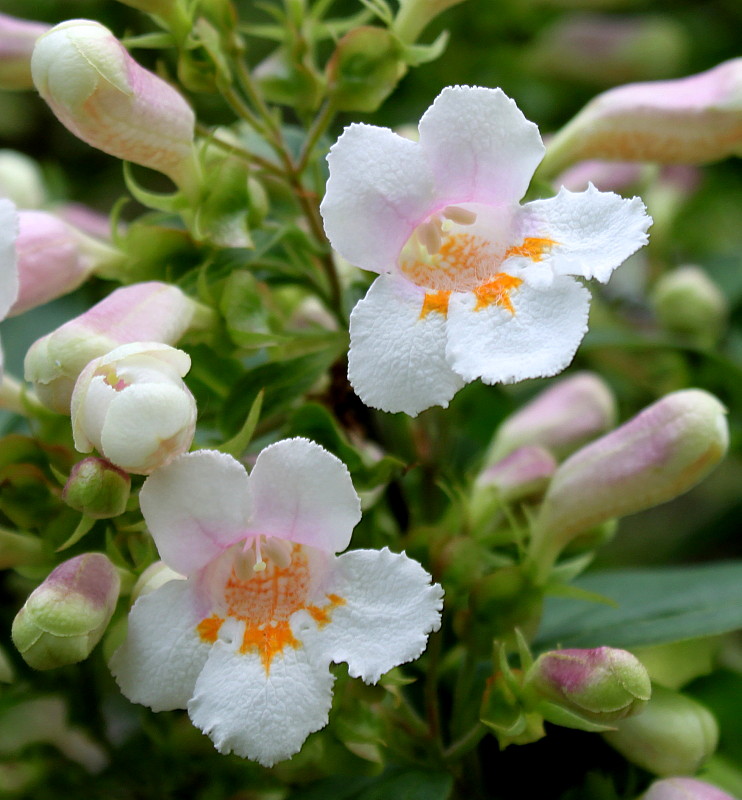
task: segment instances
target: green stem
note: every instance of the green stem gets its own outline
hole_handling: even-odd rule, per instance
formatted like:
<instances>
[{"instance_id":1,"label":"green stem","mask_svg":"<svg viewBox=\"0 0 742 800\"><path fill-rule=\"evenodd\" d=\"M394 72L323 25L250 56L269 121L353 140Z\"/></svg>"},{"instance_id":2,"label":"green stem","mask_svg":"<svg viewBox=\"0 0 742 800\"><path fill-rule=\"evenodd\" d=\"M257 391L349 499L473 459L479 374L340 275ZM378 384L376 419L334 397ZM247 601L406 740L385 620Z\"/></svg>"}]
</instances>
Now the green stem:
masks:
<instances>
[{"instance_id":1,"label":"green stem","mask_svg":"<svg viewBox=\"0 0 742 800\"><path fill-rule=\"evenodd\" d=\"M488 732L487 728L482 722L477 722L471 729L447 748L444 752L443 757L448 762L455 761L467 754L477 746L481 740Z\"/></svg>"},{"instance_id":2,"label":"green stem","mask_svg":"<svg viewBox=\"0 0 742 800\"><path fill-rule=\"evenodd\" d=\"M438 677L440 661L442 650L442 635L440 631L430 635L428 647L428 661L424 690L425 704L430 738L434 741L439 752L443 753L440 716L440 709L438 695Z\"/></svg>"},{"instance_id":3,"label":"green stem","mask_svg":"<svg viewBox=\"0 0 742 800\"><path fill-rule=\"evenodd\" d=\"M313 152L319 140L332 122L335 116L336 112L335 104L331 99L327 99L312 124L308 132L300 155L295 167L296 174L301 174L307 166Z\"/></svg>"},{"instance_id":4,"label":"green stem","mask_svg":"<svg viewBox=\"0 0 742 800\"><path fill-rule=\"evenodd\" d=\"M234 144L221 139L205 126L199 123L196 127L197 132L217 147L276 177L285 178L283 171L277 165L258 155L253 153L246 149Z\"/></svg>"}]
</instances>

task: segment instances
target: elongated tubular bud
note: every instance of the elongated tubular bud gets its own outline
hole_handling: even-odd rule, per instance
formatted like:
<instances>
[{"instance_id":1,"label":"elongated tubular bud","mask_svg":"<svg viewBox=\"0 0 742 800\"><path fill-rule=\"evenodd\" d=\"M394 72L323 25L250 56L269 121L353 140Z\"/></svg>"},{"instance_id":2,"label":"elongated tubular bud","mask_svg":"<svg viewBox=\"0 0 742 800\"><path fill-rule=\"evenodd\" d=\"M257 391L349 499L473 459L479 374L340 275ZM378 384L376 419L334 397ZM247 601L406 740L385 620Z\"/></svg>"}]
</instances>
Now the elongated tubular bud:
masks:
<instances>
[{"instance_id":1,"label":"elongated tubular bud","mask_svg":"<svg viewBox=\"0 0 742 800\"><path fill-rule=\"evenodd\" d=\"M33 88L33 82L31 74L31 57L35 43L40 36L49 30L50 25L17 18L4 14L0 14L0 89L7 90L24 90Z\"/></svg>"},{"instance_id":2,"label":"elongated tubular bud","mask_svg":"<svg viewBox=\"0 0 742 800\"><path fill-rule=\"evenodd\" d=\"M163 172L179 185L189 182L195 165L193 147L195 116L185 99L170 85L138 64L107 28L92 20L69 20L56 26L39 39L34 50L31 64L34 84L57 118L73 133L88 144L114 156Z\"/></svg>"}]
</instances>

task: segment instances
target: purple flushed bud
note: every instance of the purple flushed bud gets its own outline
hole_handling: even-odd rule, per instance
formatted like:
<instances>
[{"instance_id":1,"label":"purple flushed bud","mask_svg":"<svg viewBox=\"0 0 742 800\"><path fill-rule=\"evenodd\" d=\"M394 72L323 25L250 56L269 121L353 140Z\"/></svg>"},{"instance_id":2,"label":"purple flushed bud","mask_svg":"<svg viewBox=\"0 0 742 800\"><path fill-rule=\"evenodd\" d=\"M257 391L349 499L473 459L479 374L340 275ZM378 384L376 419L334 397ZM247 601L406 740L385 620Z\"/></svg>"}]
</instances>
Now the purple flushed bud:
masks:
<instances>
[{"instance_id":1,"label":"purple flushed bud","mask_svg":"<svg viewBox=\"0 0 742 800\"><path fill-rule=\"evenodd\" d=\"M120 515L125 511L130 492L131 480L128 474L104 459L89 457L75 464L71 471L62 493L63 500L72 508L90 517L97 519L109 518Z\"/></svg>"},{"instance_id":2,"label":"purple flushed bud","mask_svg":"<svg viewBox=\"0 0 742 800\"><path fill-rule=\"evenodd\" d=\"M507 418L498 429L486 459L488 465L494 464L516 449L528 445L537 445L547 449L557 456L565 456L593 438L610 429L615 423L616 413L615 400L610 389L601 378L591 373L583 372L560 380L539 394L525 406Z\"/></svg>"},{"instance_id":3,"label":"purple flushed bud","mask_svg":"<svg viewBox=\"0 0 742 800\"><path fill-rule=\"evenodd\" d=\"M543 568L550 567L553 557L578 534L609 519L621 517L665 502L685 492L703 479L723 458L728 447L729 435L725 408L714 396L700 389L688 389L669 394L614 431L581 449L560 465L553 477L534 527L533 548L544 559Z\"/></svg>"},{"instance_id":4,"label":"purple flushed bud","mask_svg":"<svg viewBox=\"0 0 742 800\"><path fill-rule=\"evenodd\" d=\"M482 471L476 479L475 486L479 489L493 488L503 502L510 502L544 492L557 466L554 456L544 448L537 445L524 445Z\"/></svg>"},{"instance_id":5,"label":"purple flushed bud","mask_svg":"<svg viewBox=\"0 0 742 800\"><path fill-rule=\"evenodd\" d=\"M34 50L31 63L34 85L60 121L73 133L88 144L118 158L145 166L167 174L178 186L190 185L195 176L196 165L193 146L195 117L189 105L176 89L138 64L107 28L92 20L69 20L56 26L39 39Z\"/></svg>"},{"instance_id":6,"label":"purple flushed bud","mask_svg":"<svg viewBox=\"0 0 742 800\"><path fill-rule=\"evenodd\" d=\"M40 36L49 30L50 26L46 24L17 18L4 14L0 14L0 90L24 90L33 88L33 82L31 72L31 57L35 43Z\"/></svg>"},{"instance_id":7,"label":"purple flushed bud","mask_svg":"<svg viewBox=\"0 0 742 800\"><path fill-rule=\"evenodd\" d=\"M19 232L16 242L16 249L19 278L19 293L8 315L15 316L70 292L79 287L91 273L94 263L83 251L73 229L52 214L42 211L28 210L19 212Z\"/></svg>"},{"instance_id":8,"label":"purple flushed bud","mask_svg":"<svg viewBox=\"0 0 742 800\"><path fill-rule=\"evenodd\" d=\"M615 729L602 734L608 743L633 763L661 777L695 774L716 749L719 732L715 718L705 706L691 698L655 684L650 700L641 714L614 722Z\"/></svg>"},{"instance_id":9,"label":"purple flushed bud","mask_svg":"<svg viewBox=\"0 0 742 800\"><path fill-rule=\"evenodd\" d=\"M539 169L540 177L555 175L577 161L594 158L624 161L653 161L665 164L679 163L700 164L742 154L742 57L723 63L705 72L676 80L636 83L614 88L596 97L550 141L546 156Z\"/></svg>"},{"instance_id":10,"label":"purple flushed bud","mask_svg":"<svg viewBox=\"0 0 742 800\"><path fill-rule=\"evenodd\" d=\"M621 16L591 13L575 13L560 16L555 23L543 29L527 53L528 68L537 73L604 87L635 80L665 78L676 74L684 61L689 42L684 27L669 16L649 15Z\"/></svg>"},{"instance_id":11,"label":"purple flushed bud","mask_svg":"<svg viewBox=\"0 0 742 800\"><path fill-rule=\"evenodd\" d=\"M190 369L190 357L183 351L159 343L131 343L116 348L106 355L91 361L82 371L75 385L71 401L71 415L75 447L81 452L89 452L94 448L113 464L130 473L148 474L189 449L194 435L197 415L195 399L181 379Z\"/></svg>"},{"instance_id":12,"label":"purple flushed bud","mask_svg":"<svg viewBox=\"0 0 742 800\"><path fill-rule=\"evenodd\" d=\"M691 337L701 345L713 345L723 332L729 313L729 305L725 295L702 268L691 265L685 265L668 272L657 281L652 296L652 302L659 321L662 327L672 332Z\"/></svg>"},{"instance_id":13,"label":"purple flushed bud","mask_svg":"<svg viewBox=\"0 0 742 800\"><path fill-rule=\"evenodd\" d=\"M733 796L713 785L692 777L671 777L656 781L650 786L646 793L641 796L640 800L737 800Z\"/></svg>"},{"instance_id":14,"label":"purple flushed bud","mask_svg":"<svg viewBox=\"0 0 742 800\"><path fill-rule=\"evenodd\" d=\"M548 652L540 655L527 674L525 683L547 702L576 715L579 719L600 724L609 724L639 712L644 708L652 693L650 678L646 670L637 658L627 651L608 647L593 649L567 649ZM545 716L549 719L548 711Z\"/></svg>"},{"instance_id":15,"label":"purple flushed bud","mask_svg":"<svg viewBox=\"0 0 742 800\"><path fill-rule=\"evenodd\" d=\"M157 282L146 282L120 288L80 316L66 323L56 330L36 341L26 354L25 365L25 379L33 383L39 398L47 407L60 413L69 414L72 391L83 368L93 359L104 355L120 345L133 342L148 341L174 344L190 328L201 307L175 286Z\"/></svg>"},{"instance_id":16,"label":"purple flushed bud","mask_svg":"<svg viewBox=\"0 0 742 800\"><path fill-rule=\"evenodd\" d=\"M89 553L72 558L56 567L41 585L34 590L15 618L12 627L13 642L27 663L35 669L44 670L78 662L86 659L103 634L114 611L119 594L120 580L117 570L105 555L98 553Z\"/></svg>"}]
</instances>

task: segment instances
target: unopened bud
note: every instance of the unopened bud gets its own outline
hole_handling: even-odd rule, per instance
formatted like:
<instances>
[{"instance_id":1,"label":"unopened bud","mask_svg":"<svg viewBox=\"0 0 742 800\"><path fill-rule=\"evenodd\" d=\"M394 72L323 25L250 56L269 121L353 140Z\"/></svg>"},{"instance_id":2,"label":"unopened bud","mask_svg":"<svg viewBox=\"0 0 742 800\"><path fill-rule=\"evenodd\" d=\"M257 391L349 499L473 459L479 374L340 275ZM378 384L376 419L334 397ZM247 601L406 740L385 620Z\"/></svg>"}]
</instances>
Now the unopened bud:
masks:
<instances>
[{"instance_id":1,"label":"unopened bud","mask_svg":"<svg viewBox=\"0 0 742 800\"><path fill-rule=\"evenodd\" d=\"M94 447L107 459L122 469L135 474L148 474L189 449L194 436L197 412L194 398L181 379L190 369L190 357L182 351L160 343L131 343L116 348L106 355L93 360L84 368L76 382L71 402L71 415L75 447L81 452L90 452Z\"/></svg>"},{"instance_id":2,"label":"unopened bud","mask_svg":"<svg viewBox=\"0 0 742 800\"><path fill-rule=\"evenodd\" d=\"M629 84L612 89L595 98L550 142L547 154L540 168L541 175L554 175L576 161L592 158L615 160L652 161L665 164L674 163L700 164L742 153L742 57L723 63L705 72L676 80Z\"/></svg>"},{"instance_id":3,"label":"unopened bud","mask_svg":"<svg viewBox=\"0 0 742 800\"><path fill-rule=\"evenodd\" d=\"M20 152L4 148L0 153L0 196L8 198L18 207L28 209L37 208L45 202L46 192L41 170L37 162Z\"/></svg>"},{"instance_id":4,"label":"unopened bud","mask_svg":"<svg viewBox=\"0 0 742 800\"><path fill-rule=\"evenodd\" d=\"M37 89L59 120L73 133L87 143L113 156L163 172L179 185L192 181L194 168L193 145L195 117L192 110L183 97L170 85L138 64L107 28L91 20L69 20L56 26L38 40L32 56L32 75Z\"/></svg>"},{"instance_id":5,"label":"unopened bud","mask_svg":"<svg viewBox=\"0 0 742 800\"><path fill-rule=\"evenodd\" d=\"M551 706L566 710L581 720L602 724L609 724L641 711L651 696L651 684L647 671L635 656L624 650L606 647L593 649L570 649L553 651L542 654L533 665L526 676L526 685L530 687ZM548 720L550 716L546 709L545 716Z\"/></svg>"},{"instance_id":6,"label":"unopened bud","mask_svg":"<svg viewBox=\"0 0 742 800\"><path fill-rule=\"evenodd\" d=\"M539 394L525 406L507 418L498 429L486 459L486 464L493 464L523 445L538 445L559 456L567 455L588 441L610 429L615 424L616 412L615 400L608 385L595 374L584 372L560 380Z\"/></svg>"},{"instance_id":7,"label":"unopened bud","mask_svg":"<svg viewBox=\"0 0 742 800\"><path fill-rule=\"evenodd\" d=\"M45 24L16 18L5 14L0 14L0 89L7 90L22 90L34 88L31 72L31 57L36 40L43 34L49 30L50 26Z\"/></svg>"},{"instance_id":8,"label":"unopened bud","mask_svg":"<svg viewBox=\"0 0 742 800\"><path fill-rule=\"evenodd\" d=\"M366 112L374 112L395 88L405 69L398 40L388 31L379 27L359 27L350 31L339 40L327 66L327 79L333 102L338 109Z\"/></svg>"},{"instance_id":9,"label":"unopened bud","mask_svg":"<svg viewBox=\"0 0 742 800\"><path fill-rule=\"evenodd\" d=\"M633 763L659 776L694 775L716 748L718 739L718 726L714 717L705 706L688 697L660 686L655 686L650 700L641 714L615 722L616 730L602 733L607 742Z\"/></svg>"},{"instance_id":10,"label":"unopened bud","mask_svg":"<svg viewBox=\"0 0 742 800\"><path fill-rule=\"evenodd\" d=\"M528 68L542 74L601 86L612 85L634 80L666 78L676 73L684 60L689 44L685 28L669 16L651 15L638 15L631 17L594 14L562 15L556 23L542 31L527 55Z\"/></svg>"},{"instance_id":11,"label":"unopened bud","mask_svg":"<svg viewBox=\"0 0 742 800\"><path fill-rule=\"evenodd\" d=\"M687 265L678 268L662 276L655 286L652 300L658 318L662 326L668 330L694 338L701 344L711 345L717 341L722 332L729 313L729 305L725 296L719 288L709 277L705 271L695 266Z\"/></svg>"},{"instance_id":12,"label":"unopened bud","mask_svg":"<svg viewBox=\"0 0 742 800\"><path fill-rule=\"evenodd\" d=\"M24 362L26 380L32 382L40 400L48 407L60 413L68 414L74 385L83 368L93 359L104 355L120 345L133 342L149 341L173 344L188 330L199 306L175 286L156 282L146 282L117 289L82 315L66 323L56 330L36 341L28 351Z\"/></svg>"},{"instance_id":13,"label":"unopened bud","mask_svg":"<svg viewBox=\"0 0 742 800\"><path fill-rule=\"evenodd\" d=\"M535 525L534 542L537 547L547 545L558 551L578 534L606 520L637 512L670 500L688 490L704 478L722 459L728 447L729 435L725 409L715 397L701 389L688 389L669 394L617 429L580 450L560 465L552 479Z\"/></svg>"},{"instance_id":14,"label":"unopened bud","mask_svg":"<svg viewBox=\"0 0 742 800\"><path fill-rule=\"evenodd\" d=\"M562 186L574 192L585 191L591 183L601 191L610 191L620 194L632 190L642 179L651 167L633 162L617 162L593 159L580 162L564 171L553 180L555 190Z\"/></svg>"},{"instance_id":15,"label":"unopened bud","mask_svg":"<svg viewBox=\"0 0 742 800\"><path fill-rule=\"evenodd\" d=\"M12 628L13 642L27 663L35 669L44 670L78 662L86 659L103 634L114 611L119 591L120 580L116 567L101 553L88 553L73 558L57 566L41 585L34 590L14 620Z\"/></svg>"},{"instance_id":16,"label":"unopened bud","mask_svg":"<svg viewBox=\"0 0 742 800\"><path fill-rule=\"evenodd\" d=\"M120 515L125 511L130 492L131 480L128 474L107 461L91 456L75 464L64 487L62 496L67 505L89 517L97 519L109 518Z\"/></svg>"},{"instance_id":17,"label":"unopened bud","mask_svg":"<svg viewBox=\"0 0 742 800\"><path fill-rule=\"evenodd\" d=\"M656 781L650 786L646 793L641 796L640 800L736 800L733 796L710 784L694 778L686 777L672 777Z\"/></svg>"},{"instance_id":18,"label":"unopened bud","mask_svg":"<svg viewBox=\"0 0 742 800\"><path fill-rule=\"evenodd\" d=\"M16 240L16 248L19 279L19 292L16 300L9 312L9 316L15 316L70 292L79 287L89 275L93 267L93 262L83 252L73 229L52 214L42 211L28 210L19 212L19 234Z\"/></svg>"},{"instance_id":19,"label":"unopened bud","mask_svg":"<svg viewBox=\"0 0 742 800\"><path fill-rule=\"evenodd\" d=\"M541 493L545 490L557 466L557 462L551 453L539 445L526 445L518 448L500 460L485 469L477 478L475 485L475 491L478 496L487 490L496 491L498 498L505 502L510 502Z\"/></svg>"},{"instance_id":20,"label":"unopened bud","mask_svg":"<svg viewBox=\"0 0 742 800\"><path fill-rule=\"evenodd\" d=\"M400 0L400 7L393 24L393 31L403 42L414 43L425 28L433 19L447 9L464 1L462 0Z\"/></svg>"}]
</instances>

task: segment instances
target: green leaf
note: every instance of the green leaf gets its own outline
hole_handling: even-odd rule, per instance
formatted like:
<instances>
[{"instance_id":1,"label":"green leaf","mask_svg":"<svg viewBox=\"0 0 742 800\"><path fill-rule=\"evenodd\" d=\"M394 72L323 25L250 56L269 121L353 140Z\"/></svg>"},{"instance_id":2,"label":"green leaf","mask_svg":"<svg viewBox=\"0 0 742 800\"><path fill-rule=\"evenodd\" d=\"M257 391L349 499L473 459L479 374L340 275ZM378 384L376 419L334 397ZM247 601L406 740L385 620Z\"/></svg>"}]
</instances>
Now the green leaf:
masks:
<instances>
[{"instance_id":1,"label":"green leaf","mask_svg":"<svg viewBox=\"0 0 742 800\"><path fill-rule=\"evenodd\" d=\"M613 570L592 573L578 579L575 585L581 590L602 595L616 602L616 608L588 604L569 598L551 598L547 601L540 631L534 646L538 651L560 647L595 647L603 645L624 648L660 644L729 632L742 627L742 561L695 566L649 569Z\"/></svg>"},{"instance_id":2,"label":"green leaf","mask_svg":"<svg viewBox=\"0 0 742 800\"><path fill-rule=\"evenodd\" d=\"M251 440L260 417L264 392L260 391L256 397L251 407L244 424L238 433L232 438L217 448L220 451L231 455L237 458L241 457L247 448Z\"/></svg>"}]
</instances>

